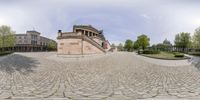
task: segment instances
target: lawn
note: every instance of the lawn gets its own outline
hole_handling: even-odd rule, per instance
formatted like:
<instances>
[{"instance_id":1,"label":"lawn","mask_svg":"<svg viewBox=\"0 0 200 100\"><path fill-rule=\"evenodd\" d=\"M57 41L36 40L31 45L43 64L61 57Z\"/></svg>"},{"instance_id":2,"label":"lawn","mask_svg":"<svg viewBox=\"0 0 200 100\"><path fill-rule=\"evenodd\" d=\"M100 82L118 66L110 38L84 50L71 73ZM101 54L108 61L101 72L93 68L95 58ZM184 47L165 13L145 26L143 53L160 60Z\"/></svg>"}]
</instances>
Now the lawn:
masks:
<instances>
[{"instance_id":1,"label":"lawn","mask_svg":"<svg viewBox=\"0 0 200 100\"><path fill-rule=\"evenodd\" d=\"M161 52L158 54L141 54L144 56L154 58L160 59L173 60L180 60L189 58L187 57L175 57L174 53L168 52Z\"/></svg>"}]
</instances>

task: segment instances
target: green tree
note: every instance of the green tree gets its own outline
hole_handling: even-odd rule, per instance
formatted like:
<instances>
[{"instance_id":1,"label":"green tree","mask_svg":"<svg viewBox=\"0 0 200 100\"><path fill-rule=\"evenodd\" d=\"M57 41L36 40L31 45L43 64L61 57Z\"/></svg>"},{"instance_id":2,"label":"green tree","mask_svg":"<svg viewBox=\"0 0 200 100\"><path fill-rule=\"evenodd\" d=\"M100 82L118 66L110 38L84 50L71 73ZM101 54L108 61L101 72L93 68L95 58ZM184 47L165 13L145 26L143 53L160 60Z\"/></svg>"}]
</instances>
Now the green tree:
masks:
<instances>
[{"instance_id":1,"label":"green tree","mask_svg":"<svg viewBox=\"0 0 200 100\"><path fill-rule=\"evenodd\" d=\"M133 41L129 39L127 40L126 41L124 47L125 50L130 52L131 50L132 52L133 45Z\"/></svg>"},{"instance_id":2,"label":"green tree","mask_svg":"<svg viewBox=\"0 0 200 100\"><path fill-rule=\"evenodd\" d=\"M138 41L135 41L133 45L133 47L135 50L139 49L140 46L139 45Z\"/></svg>"},{"instance_id":3,"label":"green tree","mask_svg":"<svg viewBox=\"0 0 200 100\"><path fill-rule=\"evenodd\" d=\"M121 43L117 46L118 50L119 51L123 51L124 49L123 48L123 44Z\"/></svg>"},{"instance_id":4,"label":"green tree","mask_svg":"<svg viewBox=\"0 0 200 100\"><path fill-rule=\"evenodd\" d=\"M181 48L183 53L184 51L185 53L185 49L189 47L190 47L191 43L191 38L190 33L184 32L182 32L178 34L175 36L175 42L174 40L175 45L177 48Z\"/></svg>"},{"instance_id":5,"label":"green tree","mask_svg":"<svg viewBox=\"0 0 200 100\"><path fill-rule=\"evenodd\" d=\"M115 48L116 47L114 43L112 45L111 43L111 48Z\"/></svg>"},{"instance_id":6,"label":"green tree","mask_svg":"<svg viewBox=\"0 0 200 100\"><path fill-rule=\"evenodd\" d=\"M157 49L163 51L165 51L166 46L162 43L158 43L156 46Z\"/></svg>"},{"instance_id":7,"label":"green tree","mask_svg":"<svg viewBox=\"0 0 200 100\"><path fill-rule=\"evenodd\" d=\"M157 50L157 45L155 44L153 44L152 47L153 50Z\"/></svg>"},{"instance_id":8,"label":"green tree","mask_svg":"<svg viewBox=\"0 0 200 100\"><path fill-rule=\"evenodd\" d=\"M151 45L149 43L150 39L145 35L144 34L139 36L138 36L137 40L140 47L142 47L143 51L147 46Z\"/></svg>"},{"instance_id":9,"label":"green tree","mask_svg":"<svg viewBox=\"0 0 200 100\"><path fill-rule=\"evenodd\" d=\"M15 34L14 30L13 32L9 26L2 25L4 26L0 26L0 48L3 48L3 52L5 47L10 47L8 48L14 47L15 43L15 35L13 34Z\"/></svg>"},{"instance_id":10,"label":"green tree","mask_svg":"<svg viewBox=\"0 0 200 100\"><path fill-rule=\"evenodd\" d=\"M50 41L48 44L47 48L49 51L53 51L57 49L57 45L55 41Z\"/></svg>"},{"instance_id":11,"label":"green tree","mask_svg":"<svg viewBox=\"0 0 200 100\"><path fill-rule=\"evenodd\" d=\"M193 47L196 48L200 48L200 27L196 29L194 34L193 37Z\"/></svg>"}]
</instances>

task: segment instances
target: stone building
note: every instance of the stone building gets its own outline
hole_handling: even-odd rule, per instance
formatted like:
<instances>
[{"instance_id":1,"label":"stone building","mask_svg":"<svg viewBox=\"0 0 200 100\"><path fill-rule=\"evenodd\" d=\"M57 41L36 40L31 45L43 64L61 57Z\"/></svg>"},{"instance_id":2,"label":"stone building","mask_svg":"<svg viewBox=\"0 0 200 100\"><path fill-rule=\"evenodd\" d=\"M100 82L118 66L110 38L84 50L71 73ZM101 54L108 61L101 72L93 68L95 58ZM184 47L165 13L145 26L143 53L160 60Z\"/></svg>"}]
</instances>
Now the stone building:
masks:
<instances>
[{"instance_id":1,"label":"stone building","mask_svg":"<svg viewBox=\"0 0 200 100\"><path fill-rule=\"evenodd\" d=\"M92 54L105 53L110 49L110 45L108 41L105 38L102 30L98 30L92 26L90 25L74 25L73 28L73 32L62 32L60 29L58 32L58 38L57 36L58 43L57 48L58 54L68 54L68 55L72 54L76 55L77 54Z\"/></svg>"},{"instance_id":2,"label":"stone building","mask_svg":"<svg viewBox=\"0 0 200 100\"><path fill-rule=\"evenodd\" d=\"M38 32L33 30L34 31L28 31L24 34L15 34L16 40L14 50L18 52L24 52L39 51L46 51L47 49L48 44L51 42L56 44L56 41L53 40L42 36L39 36L42 34Z\"/></svg>"}]
</instances>

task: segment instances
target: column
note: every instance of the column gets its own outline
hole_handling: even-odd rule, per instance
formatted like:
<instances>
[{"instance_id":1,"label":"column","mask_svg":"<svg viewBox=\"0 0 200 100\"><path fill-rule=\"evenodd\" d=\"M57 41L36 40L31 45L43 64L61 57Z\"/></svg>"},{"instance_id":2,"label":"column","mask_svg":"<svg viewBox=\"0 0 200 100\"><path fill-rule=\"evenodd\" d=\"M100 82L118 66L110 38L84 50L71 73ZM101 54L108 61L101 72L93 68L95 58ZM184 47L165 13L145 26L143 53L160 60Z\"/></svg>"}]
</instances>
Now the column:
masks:
<instances>
[{"instance_id":1,"label":"column","mask_svg":"<svg viewBox=\"0 0 200 100\"><path fill-rule=\"evenodd\" d=\"M85 31L84 29L82 34L85 35L86 32Z\"/></svg>"}]
</instances>

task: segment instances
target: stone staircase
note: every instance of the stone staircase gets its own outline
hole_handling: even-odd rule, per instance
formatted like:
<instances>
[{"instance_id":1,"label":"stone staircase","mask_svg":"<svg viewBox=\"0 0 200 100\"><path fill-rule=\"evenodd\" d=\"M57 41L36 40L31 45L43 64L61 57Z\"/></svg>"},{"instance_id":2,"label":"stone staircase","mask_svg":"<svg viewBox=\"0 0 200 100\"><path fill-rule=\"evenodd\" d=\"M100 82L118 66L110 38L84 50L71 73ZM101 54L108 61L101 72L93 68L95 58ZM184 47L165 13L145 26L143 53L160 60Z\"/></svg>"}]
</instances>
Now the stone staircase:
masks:
<instances>
[{"instance_id":1,"label":"stone staircase","mask_svg":"<svg viewBox=\"0 0 200 100\"><path fill-rule=\"evenodd\" d=\"M88 42L103 52L106 53L106 50L98 43L92 39L88 37L83 35L69 34L64 34L66 35L61 38L70 38L83 39L83 41L87 41Z\"/></svg>"},{"instance_id":2,"label":"stone staircase","mask_svg":"<svg viewBox=\"0 0 200 100\"><path fill-rule=\"evenodd\" d=\"M98 43L92 39L86 36L81 36L83 39L84 40L90 43L94 46L101 50L102 52L106 53L106 50Z\"/></svg>"}]
</instances>

